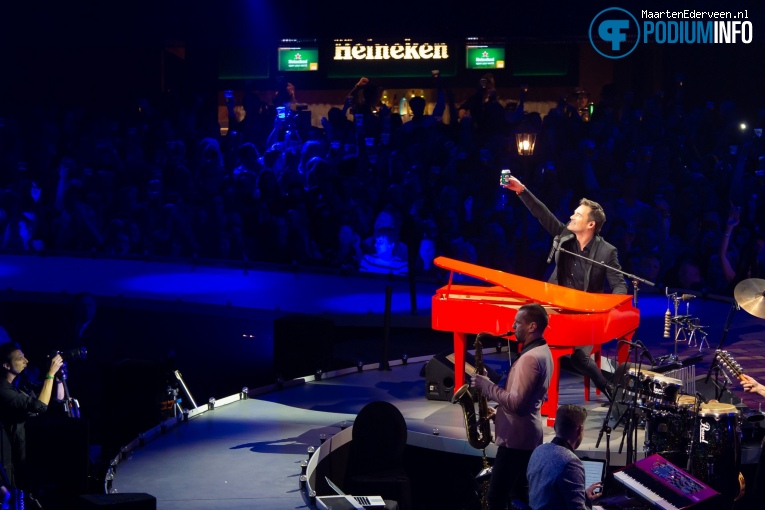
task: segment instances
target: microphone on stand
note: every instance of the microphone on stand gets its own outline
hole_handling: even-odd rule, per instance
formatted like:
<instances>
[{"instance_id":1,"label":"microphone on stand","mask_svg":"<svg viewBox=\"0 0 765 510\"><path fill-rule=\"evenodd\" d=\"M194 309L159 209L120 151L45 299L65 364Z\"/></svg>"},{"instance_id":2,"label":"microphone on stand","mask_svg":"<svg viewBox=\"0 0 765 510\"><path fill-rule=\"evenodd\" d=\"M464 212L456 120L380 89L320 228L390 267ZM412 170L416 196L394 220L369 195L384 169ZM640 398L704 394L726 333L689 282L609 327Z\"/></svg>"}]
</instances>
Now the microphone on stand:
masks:
<instances>
[{"instance_id":1,"label":"microphone on stand","mask_svg":"<svg viewBox=\"0 0 765 510\"><path fill-rule=\"evenodd\" d=\"M671 326L671 313L669 309L670 308L668 308L665 313L664 320L664 328L663 337L666 338L670 338Z\"/></svg>"},{"instance_id":2,"label":"microphone on stand","mask_svg":"<svg viewBox=\"0 0 765 510\"><path fill-rule=\"evenodd\" d=\"M708 403L708 399L701 394L701 393L697 391L695 394L698 400L703 403L705 404Z\"/></svg>"},{"instance_id":3,"label":"microphone on stand","mask_svg":"<svg viewBox=\"0 0 765 510\"><path fill-rule=\"evenodd\" d=\"M643 355L645 355L648 359L652 366L657 366L658 364L656 359L651 355L649 350L641 340L637 340L636 343L642 347L643 351Z\"/></svg>"},{"instance_id":4,"label":"microphone on stand","mask_svg":"<svg viewBox=\"0 0 765 510\"><path fill-rule=\"evenodd\" d=\"M558 250L560 242L560 235L556 235L553 240L553 243L547 259L547 264L551 263L554 257L556 251Z\"/></svg>"},{"instance_id":5,"label":"microphone on stand","mask_svg":"<svg viewBox=\"0 0 765 510\"><path fill-rule=\"evenodd\" d=\"M681 296L682 301L687 302L688 302L698 297L692 294L682 294L682 298Z\"/></svg>"}]
</instances>

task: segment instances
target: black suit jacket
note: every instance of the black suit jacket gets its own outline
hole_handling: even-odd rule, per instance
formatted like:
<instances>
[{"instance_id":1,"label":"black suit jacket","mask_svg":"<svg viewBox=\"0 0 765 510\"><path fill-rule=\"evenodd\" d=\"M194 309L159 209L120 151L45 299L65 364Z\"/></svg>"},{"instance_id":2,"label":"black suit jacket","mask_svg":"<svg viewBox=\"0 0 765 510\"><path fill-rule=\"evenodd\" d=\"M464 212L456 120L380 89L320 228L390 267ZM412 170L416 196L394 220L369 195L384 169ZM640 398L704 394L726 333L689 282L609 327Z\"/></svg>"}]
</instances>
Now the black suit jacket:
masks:
<instances>
[{"instance_id":1,"label":"black suit jacket","mask_svg":"<svg viewBox=\"0 0 765 510\"><path fill-rule=\"evenodd\" d=\"M560 236L560 246L571 251L575 251L576 237L546 206L526 188L518 196L531 213L552 236ZM585 264L584 288L579 290L594 293L603 293L605 289L605 281L608 280L612 294L627 294L627 287L625 281L621 274L607 269L595 264ZM593 260L604 263L616 269L621 269L618 259L617 249L598 235L594 239L588 256ZM556 266L549 280L550 283L558 284L560 267L558 263L562 252L556 250L555 257ZM571 256L564 253L563 256Z\"/></svg>"}]
</instances>

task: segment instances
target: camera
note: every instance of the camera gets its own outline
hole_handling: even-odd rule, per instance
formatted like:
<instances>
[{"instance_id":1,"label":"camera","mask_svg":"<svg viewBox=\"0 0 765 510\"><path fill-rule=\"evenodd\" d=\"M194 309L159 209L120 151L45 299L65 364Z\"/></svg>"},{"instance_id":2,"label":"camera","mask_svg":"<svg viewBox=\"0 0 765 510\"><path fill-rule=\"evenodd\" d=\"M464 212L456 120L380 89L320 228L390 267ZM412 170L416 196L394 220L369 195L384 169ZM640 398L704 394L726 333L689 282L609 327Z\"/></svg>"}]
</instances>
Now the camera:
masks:
<instances>
[{"instance_id":1,"label":"camera","mask_svg":"<svg viewBox=\"0 0 765 510\"><path fill-rule=\"evenodd\" d=\"M278 106L280 107L276 107L276 110L278 119L285 119L286 117L286 108L283 106Z\"/></svg>"},{"instance_id":2,"label":"camera","mask_svg":"<svg viewBox=\"0 0 765 510\"><path fill-rule=\"evenodd\" d=\"M65 363L72 360L83 359L87 358L87 349L83 346L80 347L78 347L63 351L55 350L50 353L48 357L51 358L55 357L56 355L60 355Z\"/></svg>"}]
</instances>

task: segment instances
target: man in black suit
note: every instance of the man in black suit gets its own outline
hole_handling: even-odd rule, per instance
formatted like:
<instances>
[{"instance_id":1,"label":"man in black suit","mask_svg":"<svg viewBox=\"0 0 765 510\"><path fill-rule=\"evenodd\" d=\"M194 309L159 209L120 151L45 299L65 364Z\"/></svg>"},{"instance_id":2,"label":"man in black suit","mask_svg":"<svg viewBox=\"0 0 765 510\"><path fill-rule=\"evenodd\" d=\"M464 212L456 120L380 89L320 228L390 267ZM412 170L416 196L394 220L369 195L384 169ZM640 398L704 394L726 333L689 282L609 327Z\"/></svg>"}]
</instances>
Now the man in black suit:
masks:
<instances>
[{"instance_id":1,"label":"man in black suit","mask_svg":"<svg viewBox=\"0 0 765 510\"><path fill-rule=\"evenodd\" d=\"M505 187L515 192L531 213L549 233L556 237L554 242L557 246L617 269L621 269L616 248L604 240L599 234L606 218L603 208L596 202L582 198L567 224L563 223L515 177L510 177ZM615 294L627 294L627 286L621 274L556 249L554 254L555 266L549 282L563 286L592 293L604 293L608 281L611 292ZM593 346L584 346L576 348L571 358L571 364L577 371L591 379L599 390L611 400L613 393L600 369L590 356Z\"/></svg>"}]
</instances>

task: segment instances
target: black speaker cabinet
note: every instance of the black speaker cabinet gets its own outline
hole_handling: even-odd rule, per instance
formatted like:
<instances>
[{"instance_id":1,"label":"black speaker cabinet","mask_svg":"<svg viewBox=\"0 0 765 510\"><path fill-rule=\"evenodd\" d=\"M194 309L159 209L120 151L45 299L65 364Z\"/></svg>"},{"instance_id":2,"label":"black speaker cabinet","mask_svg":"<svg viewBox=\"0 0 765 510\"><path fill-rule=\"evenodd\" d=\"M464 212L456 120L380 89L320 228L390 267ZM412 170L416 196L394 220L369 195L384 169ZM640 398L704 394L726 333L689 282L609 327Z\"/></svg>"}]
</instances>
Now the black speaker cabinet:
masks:
<instances>
[{"instance_id":1,"label":"black speaker cabinet","mask_svg":"<svg viewBox=\"0 0 765 510\"><path fill-rule=\"evenodd\" d=\"M424 369L426 382L426 399L431 400L450 401L454 392L455 378L454 370L453 353L447 351L438 354L429 360ZM475 362L475 356L466 352L465 359L465 382L469 384L470 378L470 374L474 372ZM496 383L500 380L501 376L495 371L488 367L486 367L489 378Z\"/></svg>"},{"instance_id":2,"label":"black speaker cabinet","mask_svg":"<svg viewBox=\"0 0 765 510\"><path fill-rule=\"evenodd\" d=\"M88 494L80 496L80 500L77 508L81 510L102 510L106 509L123 510L156 510L157 506L155 497L149 494L143 493L119 493L115 494Z\"/></svg>"}]
</instances>

